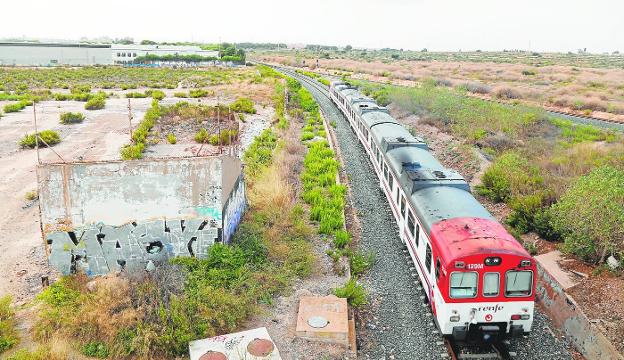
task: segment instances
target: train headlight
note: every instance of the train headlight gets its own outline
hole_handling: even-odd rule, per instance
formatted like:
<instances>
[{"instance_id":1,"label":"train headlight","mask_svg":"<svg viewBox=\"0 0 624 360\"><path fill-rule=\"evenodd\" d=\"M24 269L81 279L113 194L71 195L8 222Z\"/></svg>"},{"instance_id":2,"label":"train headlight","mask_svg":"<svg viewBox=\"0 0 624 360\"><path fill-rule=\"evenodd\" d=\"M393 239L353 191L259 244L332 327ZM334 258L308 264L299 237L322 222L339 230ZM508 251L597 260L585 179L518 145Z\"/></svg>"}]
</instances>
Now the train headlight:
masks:
<instances>
[{"instance_id":1,"label":"train headlight","mask_svg":"<svg viewBox=\"0 0 624 360\"><path fill-rule=\"evenodd\" d=\"M453 315L451 316L450 317L450 322L459 322L460 320L460 316L458 315Z\"/></svg>"},{"instance_id":2,"label":"train headlight","mask_svg":"<svg viewBox=\"0 0 624 360\"><path fill-rule=\"evenodd\" d=\"M489 257L485 259L484 264L487 266L496 266L501 265L502 261L503 260L499 257Z\"/></svg>"},{"instance_id":3,"label":"train headlight","mask_svg":"<svg viewBox=\"0 0 624 360\"><path fill-rule=\"evenodd\" d=\"M520 263L520 267L530 267L531 265L531 261L529 260L522 260Z\"/></svg>"},{"instance_id":4,"label":"train headlight","mask_svg":"<svg viewBox=\"0 0 624 360\"><path fill-rule=\"evenodd\" d=\"M528 320L530 319L530 315L528 314L516 314L511 316L511 320Z\"/></svg>"}]
</instances>

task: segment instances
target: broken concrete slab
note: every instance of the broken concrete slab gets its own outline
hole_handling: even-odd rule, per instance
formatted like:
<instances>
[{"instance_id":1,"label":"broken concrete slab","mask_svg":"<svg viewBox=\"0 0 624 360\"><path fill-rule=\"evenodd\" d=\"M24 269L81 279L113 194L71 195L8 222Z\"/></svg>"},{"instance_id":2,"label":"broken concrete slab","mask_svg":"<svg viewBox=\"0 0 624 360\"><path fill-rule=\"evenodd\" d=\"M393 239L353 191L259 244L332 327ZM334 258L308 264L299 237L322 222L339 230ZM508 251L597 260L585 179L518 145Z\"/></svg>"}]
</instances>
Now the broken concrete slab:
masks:
<instances>
[{"instance_id":1,"label":"broken concrete slab","mask_svg":"<svg viewBox=\"0 0 624 360\"><path fill-rule=\"evenodd\" d=\"M548 253L536 256L535 258L542 267L561 285L564 290L568 289L576 285L577 283L572 276L572 274L563 269L558 263L563 259L561 251L556 250Z\"/></svg>"},{"instance_id":2,"label":"broken concrete slab","mask_svg":"<svg viewBox=\"0 0 624 360\"><path fill-rule=\"evenodd\" d=\"M214 360L218 359L237 360L282 360L278 350L265 327L235 333L222 335L206 339L189 342L189 351L191 360Z\"/></svg>"}]
</instances>

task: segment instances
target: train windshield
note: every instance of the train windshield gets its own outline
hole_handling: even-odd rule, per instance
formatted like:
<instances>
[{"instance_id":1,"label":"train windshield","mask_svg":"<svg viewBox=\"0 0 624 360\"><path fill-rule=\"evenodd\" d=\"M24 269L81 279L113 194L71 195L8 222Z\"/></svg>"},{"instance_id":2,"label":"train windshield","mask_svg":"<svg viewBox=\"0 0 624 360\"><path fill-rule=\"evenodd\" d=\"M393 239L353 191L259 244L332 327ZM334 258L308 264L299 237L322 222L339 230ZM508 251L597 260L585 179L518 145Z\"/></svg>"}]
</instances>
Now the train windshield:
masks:
<instances>
[{"instance_id":1,"label":"train windshield","mask_svg":"<svg viewBox=\"0 0 624 360\"><path fill-rule=\"evenodd\" d=\"M475 272L455 272L451 274L450 281L450 298L471 298L476 297L477 291L478 274Z\"/></svg>"},{"instance_id":2,"label":"train windshield","mask_svg":"<svg viewBox=\"0 0 624 360\"><path fill-rule=\"evenodd\" d=\"M533 275L532 271L507 271L505 278L505 296L513 297L530 296L532 291L533 278L532 280Z\"/></svg>"}]
</instances>

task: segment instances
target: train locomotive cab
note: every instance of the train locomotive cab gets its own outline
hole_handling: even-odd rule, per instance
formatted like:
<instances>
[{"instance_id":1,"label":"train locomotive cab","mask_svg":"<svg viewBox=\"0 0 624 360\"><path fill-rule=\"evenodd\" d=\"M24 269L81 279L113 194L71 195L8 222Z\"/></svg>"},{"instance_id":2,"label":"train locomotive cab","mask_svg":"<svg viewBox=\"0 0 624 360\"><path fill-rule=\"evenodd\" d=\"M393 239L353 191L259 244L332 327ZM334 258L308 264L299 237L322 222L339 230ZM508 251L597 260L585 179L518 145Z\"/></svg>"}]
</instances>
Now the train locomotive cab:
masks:
<instances>
[{"instance_id":1,"label":"train locomotive cab","mask_svg":"<svg viewBox=\"0 0 624 360\"><path fill-rule=\"evenodd\" d=\"M459 341L493 341L506 337L515 337L530 332L533 318L536 278L536 263L521 245L497 222L486 219L452 219L434 229L432 236L446 237L445 242L433 241L440 246L435 272L437 287L434 308L436 319L443 334Z\"/></svg>"}]
</instances>

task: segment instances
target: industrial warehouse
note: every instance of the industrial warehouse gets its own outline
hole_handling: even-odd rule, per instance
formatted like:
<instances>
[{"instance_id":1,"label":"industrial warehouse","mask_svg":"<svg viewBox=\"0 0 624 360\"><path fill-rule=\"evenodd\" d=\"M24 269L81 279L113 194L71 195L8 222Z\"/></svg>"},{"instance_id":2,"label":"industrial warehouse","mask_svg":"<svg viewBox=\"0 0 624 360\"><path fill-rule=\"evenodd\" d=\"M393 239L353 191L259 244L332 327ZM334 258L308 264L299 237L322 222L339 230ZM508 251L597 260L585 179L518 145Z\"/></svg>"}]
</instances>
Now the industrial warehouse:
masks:
<instances>
[{"instance_id":1,"label":"industrial warehouse","mask_svg":"<svg viewBox=\"0 0 624 360\"><path fill-rule=\"evenodd\" d=\"M219 59L219 52L212 50L204 50L197 46L149 45L95 44L65 43L2 42L0 46L0 66L77 66L100 65L124 65L134 63L138 58L150 56L161 57L171 56L182 57L192 56L205 59Z\"/></svg>"}]
</instances>

